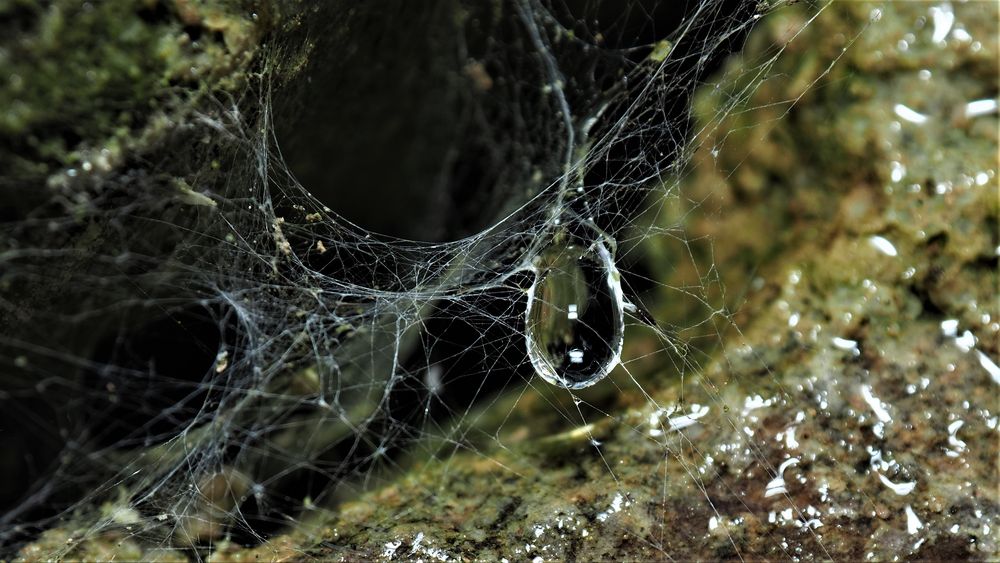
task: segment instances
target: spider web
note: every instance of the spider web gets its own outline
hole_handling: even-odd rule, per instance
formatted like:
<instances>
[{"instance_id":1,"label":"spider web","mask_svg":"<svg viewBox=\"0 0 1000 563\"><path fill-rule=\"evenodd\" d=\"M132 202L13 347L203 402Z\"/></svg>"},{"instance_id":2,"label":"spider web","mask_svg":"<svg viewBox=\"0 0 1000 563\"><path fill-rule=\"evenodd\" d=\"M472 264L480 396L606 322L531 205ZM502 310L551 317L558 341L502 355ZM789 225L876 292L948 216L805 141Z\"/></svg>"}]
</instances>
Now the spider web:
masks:
<instances>
[{"instance_id":1,"label":"spider web","mask_svg":"<svg viewBox=\"0 0 1000 563\"><path fill-rule=\"evenodd\" d=\"M695 377L716 349L739 337L711 259L697 254L671 209L682 207L679 186L696 146L690 120L692 94L726 55L737 49L758 19L784 6L710 0L688 4L524 1L469 5L445 2L428 11L403 2L377 8L316 8L304 36L271 43L261 58L258 79L237 100L219 96L189 116L168 144L185 150L122 165L123 173L85 185L86 201L43 200L30 214L6 225L8 245L1 258L16 305L5 301L5 316L17 329L5 333L3 355L17 371L3 397L36 438L37 478L3 518L1 539L13 547L52 526L71 524L87 539L126 525L130 536L148 544L205 555L223 537L251 546L291 527L304 509L331 510L418 462L501 446L502 429L529 394L550 403L552 416L540 423L555 433L613 418L614 396L631 395L660 415L664 431L680 431L720 404L722 390L705 383L703 398L716 403L659 404L654 390L663 380ZM618 371L589 390L553 388L535 375L525 351L525 307L534 264L563 229L586 245L602 239L612 243L626 298L639 308L625 315L629 345ZM664 240L682 249L697 277L685 285L666 285L649 270L650 246ZM712 128L747 101L781 50L745 68L745 83L711 121ZM697 467L707 459L694 443L662 443L665 456L687 466L692 482L712 504ZM313 61L289 82L280 77L304 47ZM367 112L384 116L367 137L353 129ZM340 107L315 109L325 94ZM311 123L313 110L335 121Z\"/></svg>"}]
</instances>

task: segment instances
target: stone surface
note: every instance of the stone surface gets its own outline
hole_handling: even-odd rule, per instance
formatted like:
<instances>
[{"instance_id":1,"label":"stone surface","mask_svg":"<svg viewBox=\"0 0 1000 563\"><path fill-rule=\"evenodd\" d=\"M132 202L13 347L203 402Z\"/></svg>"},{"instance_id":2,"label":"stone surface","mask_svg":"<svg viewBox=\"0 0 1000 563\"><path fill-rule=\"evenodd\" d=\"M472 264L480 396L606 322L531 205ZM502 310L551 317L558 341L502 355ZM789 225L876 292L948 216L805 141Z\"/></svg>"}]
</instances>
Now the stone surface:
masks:
<instances>
[{"instance_id":1,"label":"stone surface","mask_svg":"<svg viewBox=\"0 0 1000 563\"><path fill-rule=\"evenodd\" d=\"M631 330L625 352L630 370L582 393L580 411L566 392L538 386L483 407L482 416L466 416L470 439L453 455L432 443L411 469L332 511L307 512L296 529L251 550L220 541L209 558L218 561L322 559L608 560L667 559L992 559L998 554L998 410L1000 306L997 301L998 260L997 113L966 116L970 101L997 99L997 4L990 2L944 4L833 2L817 16L801 5L778 10L755 29L745 53L729 63L729 77L705 88L695 101L700 134L690 171L682 178L663 227L682 227L687 245L651 241L646 250L663 288L651 308L656 317L687 328L673 335L689 354L642 355L660 347L642 327ZM55 528L20 553L26 559L45 558L59 544L68 558L173 558L183 555L139 544L127 531L74 543L72 532ZM676 290L693 285L705 290L707 309ZM944 28L944 6L955 16L943 41L932 41ZM755 67L770 78L747 85Z\"/></svg>"},{"instance_id":2,"label":"stone surface","mask_svg":"<svg viewBox=\"0 0 1000 563\"><path fill-rule=\"evenodd\" d=\"M307 554L319 557L589 560L686 558L921 559L992 558L997 554L997 455L998 217L996 113L965 118L967 104L997 95L997 5L990 3L955 4L951 33L934 44L936 6L922 3L834 3L815 18L805 7L780 10L756 30L744 55L730 63L735 81L702 91L696 106L704 131L679 200L699 205L677 210L688 241L711 237L711 246L687 245L696 255L693 265L715 264L721 274L717 298L734 311L733 322L719 322L725 338L701 370L676 385L663 361L631 363L659 410L622 376L614 399L583 393L585 400L610 402L611 417L593 417L594 427L565 427L579 418L565 399L528 396L495 407L512 413L495 436L474 450L427 463L317 521L309 531L248 552L216 553L219 559ZM667 285L654 311L662 318L697 318L698 311L672 312L678 292L695 275L680 253L661 247L648 250L661 261L660 279ZM770 76L745 100L747 69L757 66ZM679 433L668 427L685 419L703 414ZM772 68L769 59L795 34ZM927 118L919 124L905 107Z\"/></svg>"}]
</instances>

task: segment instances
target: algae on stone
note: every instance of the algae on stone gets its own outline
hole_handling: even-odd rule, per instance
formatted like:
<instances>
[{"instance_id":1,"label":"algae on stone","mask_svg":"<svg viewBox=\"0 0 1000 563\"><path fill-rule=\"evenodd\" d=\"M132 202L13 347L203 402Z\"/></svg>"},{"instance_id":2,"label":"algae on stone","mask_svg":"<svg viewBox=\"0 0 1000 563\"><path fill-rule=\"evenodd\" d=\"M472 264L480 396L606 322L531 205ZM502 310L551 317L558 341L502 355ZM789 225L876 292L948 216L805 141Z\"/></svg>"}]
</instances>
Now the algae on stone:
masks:
<instances>
[{"instance_id":1,"label":"algae on stone","mask_svg":"<svg viewBox=\"0 0 1000 563\"><path fill-rule=\"evenodd\" d=\"M642 367L653 374L642 381L663 409L657 410L624 384L612 416L590 426L547 437L567 407L527 394L495 405L508 416L491 446L420 464L397 480L314 520L305 534L295 532L250 551L219 552L219 560L303 555L322 558L597 559L774 558L853 559L992 557L998 549L996 361L1000 313L997 302L997 114L963 118L965 103L997 96L997 4L955 4L954 31L945 42L932 43L934 6L921 3L832 3L816 17L806 6L779 10L755 31L745 52L729 64L736 78L761 65L797 33L747 100L740 79L704 89L695 103L704 130L678 202L700 202L694 208L675 211L700 265L713 265L720 273L718 298L734 312L735 323L702 372L677 386L663 364ZM653 313L668 319L679 298L668 288L684 286L700 274L685 266L685 256L650 241L649 255L664 261L657 273L666 288ZM682 433L663 433L663 419L707 406L711 410ZM905 121L897 103L928 116L923 125ZM779 476L781 495L768 490Z\"/></svg>"},{"instance_id":2,"label":"algae on stone","mask_svg":"<svg viewBox=\"0 0 1000 563\"><path fill-rule=\"evenodd\" d=\"M155 126L157 118L173 120L200 95L215 91L239 92L246 84L244 74L258 47L257 42L269 23L261 21L251 2L214 2L206 3L111 0L93 3L62 1L48 3L8 0L0 4L0 19L6 42L0 52L0 66L7 84L0 91L0 161L5 183L20 183L37 180L66 167L84 173L108 171L125 148L138 148L141 130Z\"/></svg>"},{"instance_id":3,"label":"algae on stone","mask_svg":"<svg viewBox=\"0 0 1000 563\"><path fill-rule=\"evenodd\" d=\"M662 355L632 364L655 405L622 375L580 395L612 412L583 428L567 427L576 407L568 394L545 388L506 396L459 422L470 426L470 445L451 455L438 443L423 448L442 455L415 457L412 470L331 511L307 511L293 530L251 550L225 541L214 544L213 560L429 558L562 560L774 558L859 559L990 557L998 552L997 444L998 272L997 114L963 118L965 103L997 96L997 6L993 3L956 3L954 29L965 31L937 44L928 4L840 2L825 7L814 21L809 6L778 9L755 30L744 53L730 62L718 88L706 87L695 100L697 148L663 228L681 227L688 244L679 249L651 239L645 249L662 290L652 312L682 327L705 314L673 288L705 285L703 266L720 273L705 299L732 317L676 335L693 341L700 331L720 331L723 345L707 347L701 370L681 380ZM74 543L68 558L163 557L163 550L132 540L126 523L121 530ZM73 533L55 528L20 553L25 559L46 558ZM628 345L637 357L651 347L638 330ZM924 124L901 119L899 104L928 117ZM669 430L669 419L687 416L697 420L679 432ZM746 84L747 68L767 70L768 78ZM772 68L768 59L784 47ZM771 493L778 477L783 493Z\"/></svg>"},{"instance_id":4,"label":"algae on stone","mask_svg":"<svg viewBox=\"0 0 1000 563\"><path fill-rule=\"evenodd\" d=\"M0 246L0 359L4 360L0 383L0 406L10 414L30 412L22 431L52 415L51 426L75 427L66 404L75 399L76 374L61 359L91 358L96 340L107 325L128 326L119 307L168 283L192 226L212 220L198 209L213 206L224 177L219 164L234 150L230 139L218 131L228 112L254 110L238 100L256 87L266 34L295 32L300 2L112 0L98 2L2 0L0 6ZM59 552L86 559L130 558L143 551L122 527L122 539L87 543L74 552L65 542L87 523L74 522L65 529L52 529L42 542L24 550L27 557L52 557ZM65 482L70 487L60 455L35 457L30 449L13 458L53 473L62 481L28 491L15 491L17 480L0 488L6 503L9 494L34 495L41 504ZM14 511L0 515L3 535L18 533ZM57 429L47 428L26 440L48 441ZM116 461L102 458L74 469L78 471ZM73 330L72 318L85 318L84 330ZM127 511L100 516L117 522ZM41 377L48 371L62 375L63 380ZM4 419L6 437L21 427L10 428Z\"/></svg>"}]
</instances>

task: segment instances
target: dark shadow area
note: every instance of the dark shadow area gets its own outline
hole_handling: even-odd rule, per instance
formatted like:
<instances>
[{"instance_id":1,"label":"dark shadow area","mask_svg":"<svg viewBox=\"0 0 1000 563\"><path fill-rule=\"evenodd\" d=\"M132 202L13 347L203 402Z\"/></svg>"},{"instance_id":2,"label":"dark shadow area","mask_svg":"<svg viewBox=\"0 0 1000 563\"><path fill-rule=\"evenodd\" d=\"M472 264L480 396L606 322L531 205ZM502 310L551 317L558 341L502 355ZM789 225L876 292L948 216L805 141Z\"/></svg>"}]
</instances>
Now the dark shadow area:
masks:
<instances>
[{"instance_id":1,"label":"dark shadow area","mask_svg":"<svg viewBox=\"0 0 1000 563\"><path fill-rule=\"evenodd\" d=\"M89 393L84 408L85 425L89 430L91 447L123 449L152 446L174 438L178 433L208 421L224 390L206 385L221 350L227 350L226 361L234 361L231 342L227 345L224 339L233 339L232 327L226 330L227 316L214 308L196 305L178 310L164 311L163 315L139 327L109 336L97 347L91 369L85 373L83 388Z\"/></svg>"},{"instance_id":2,"label":"dark shadow area","mask_svg":"<svg viewBox=\"0 0 1000 563\"><path fill-rule=\"evenodd\" d=\"M650 193L644 182L675 160L689 132L688 107L694 86L742 43L755 2L728 2L700 14L703 2L631 2L572 0L543 2L432 0L387 0L375 2L319 2L305 40L314 43L306 69L273 97L277 140L284 161L313 198L363 229L297 220L316 207L294 184L278 185L272 194L279 218L289 211L285 231L290 249L309 268L340 281L385 291L410 288L407 269L428 254L421 248L387 254L388 246L365 242L368 232L423 241L453 241L479 232L545 189L562 173L569 134L561 102L550 92L553 80L561 80L573 128L607 101L614 100L590 134L601 138L637 101L642 108L583 178L588 197L570 204L614 235L629 227ZM0 450L20 453L0 460L0 475L12 476L0 489L1 523L34 522L33 533L109 476L107 466L93 471L79 462L68 469L85 476L69 479L57 460L73 441L72 454L125 453L159 444L215 418L221 402L243 390L218 386L216 358L226 349L230 366L239 363L241 336L230 311L196 305L129 317L108 315L89 337L97 341L96 351L58 376L67 388L28 397L0 396ZM330 498L329 488L378 470L373 451L388 436L384 460L399 460L427 426L442 424L481 401L534 377L523 340L526 273L505 287L439 304L422 325L421 344L399 367L406 375L393 387L378 423L268 482L265 497L246 496L238 507L245 522L227 528L234 542L250 545L279 531L301 512L304 498ZM644 59L659 40L677 36L680 25L695 23L675 47L667 65L654 77ZM241 424L230 439L234 456L267 440L269 430ZM498 233L497 260L483 262L482 270L506 268L507 246L524 246L528 234ZM639 293L649 288L641 263L621 269L627 285ZM23 513L15 508L47 482L59 481L61 490L46 492ZM153 243L145 255L160 257L158 232L143 224L142 230ZM652 80L660 106L644 107L643 87ZM184 247L195 254L216 241L198 240L195 232ZM146 272L121 269L118 275L130 282ZM23 540L30 532L0 535L4 543ZM281 275L302 273L283 263L273 267ZM143 249L146 239L140 237L122 248ZM327 252L316 249L323 236L332 241ZM153 9L142 14L153 21L164 15ZM189 26L185 34L193 39L204 30ZM263 237L262 247L272 252L274 240ZM0 210L0 220L14 220L15 216ZM722 44L711 43L734 28ZM61 373L52 364L43 373Z\"/></svg>"}]
</instances>

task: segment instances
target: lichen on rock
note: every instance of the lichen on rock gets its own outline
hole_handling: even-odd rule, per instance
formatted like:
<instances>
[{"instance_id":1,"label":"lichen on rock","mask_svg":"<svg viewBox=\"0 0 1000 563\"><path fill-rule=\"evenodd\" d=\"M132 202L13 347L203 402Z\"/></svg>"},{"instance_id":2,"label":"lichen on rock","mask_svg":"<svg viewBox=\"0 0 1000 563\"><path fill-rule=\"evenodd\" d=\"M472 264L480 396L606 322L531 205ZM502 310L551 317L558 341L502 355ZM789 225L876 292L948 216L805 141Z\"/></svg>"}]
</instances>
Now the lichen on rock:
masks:
<instances>
[{"instance_id":1,"label":"lichen on rock","mask_svg":"<svg viewBox=\"0 0 1000 563\"><path fill-rule=\"evenodd\" d=\"M564 560L989 558L996 555L1000 505L997 491L998 279L997 115L968 110L977 100L995 100L998 52L996 3L955 3L945 39L934 12L946 4L837 2L820 7L796 5L776 10L758 25L744 50L695 97L696 136L689 169L676 181L680 197L669 200L658 220L684 237L648 237L643 248L659 289L650 311L665 325L691 327L671 334L677 349L648 355L664 345L641 327L631 327L624 355L630 368L577 395L534 385L475 407L453 423L464 430L462 444L426 440L394 475L331 510L308 506L289 531L251 549L223 539L211 542L209 560L368 559ZM139 65L140 83L125 86L110 75L77 92L40 87L39 99L73 109L77 95L113 100L129 90L168 105L100 108L79 119L30 107L7 115L2 127L23 137L26 149L0 151L22 175L47 176L84 164L86 150L125 144L143 153L149 132L179 114L172 80L201 86L179 89L240 91L263 32L248 8L235 12L180 1L146 5L123 30L124 45L137 59L113 52L116 73ZM106 516L121 525L81 540L68 527L49 530L19 553L27 561L61 553L67 558L172 560L182 554L138 540L129 528L132 514L111 504ZM32 144L31 137L52 123L82 127L71 143ZM37 53L94 36L91 28L80 38L46 39L42 32L24 32L23 49ZM19 18L56 27L65 13L30 8ZM589 424L575 424L591 404L601 408ZM684 294L689 287L706 288L698 300Z\"/></svg>"},{"instance_id":2,"label":"lichen on rock","mask_svg":"<svg viewBox=\"0 0 1000 563\"><path fill-rule=\"evenodd\" d=\"M676 385L664 364L634 365L656 406L621 384L612 415L590 427L559 430L561 404L528 394L493 405L507 417L492 445L421 464L391 483L364 495L277 544L219 555L223 558L281 557L290 545L319 558L416 557L542 559L546 560L779 558L858 559L989 557L998 550L996 363L998 322L996 114L963 117L967 104L996 96L997 66L996 4L955 4L954 34L933 43L935 6L919 3L851 3L833 3L816 13L802 6L777 11L754 32L744 53L729 63L737 80L706 87L695 102L702 133L678 203L699 202L664 219L686 218L682 231L691 242L710 238L710 247L692 243L676 253L660 240L649 240L664 289L654 313L664 319L676 314L677 288L699 273L684 268L686 250L721 273L719 299L734 311L732 327L701 372ZM739 79L749 64L768 73L749 90ZM679 432L669 430L677 416L696 422ZM912 123L900 105L926 116L926 123Z\"/></svg>"}]
</instances>

